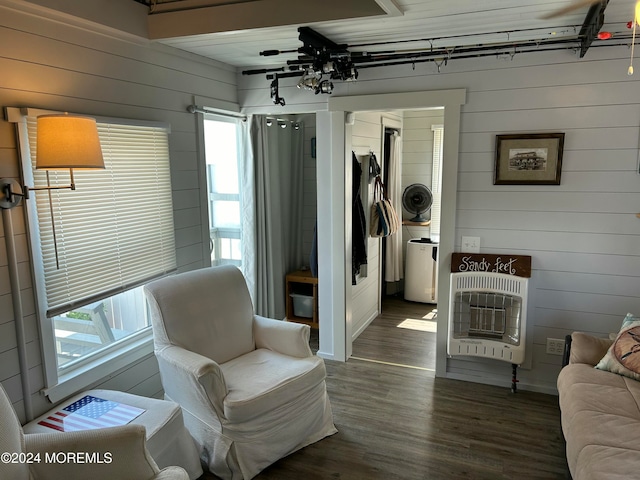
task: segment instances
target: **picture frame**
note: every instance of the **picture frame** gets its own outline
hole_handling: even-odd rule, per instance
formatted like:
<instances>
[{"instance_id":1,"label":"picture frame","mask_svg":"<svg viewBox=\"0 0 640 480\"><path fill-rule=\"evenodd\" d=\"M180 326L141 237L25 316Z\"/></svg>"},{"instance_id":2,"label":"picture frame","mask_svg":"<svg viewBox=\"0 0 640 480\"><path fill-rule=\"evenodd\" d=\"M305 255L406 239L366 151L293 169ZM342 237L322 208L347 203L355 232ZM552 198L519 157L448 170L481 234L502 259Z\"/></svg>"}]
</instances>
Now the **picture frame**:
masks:
<instances>
[{"instance_id":1,"label":"picture frame","mask_svg":"<svg viewBox=\"0 0 640 480\"><path fill-rule=\"evenodd\" d=\"M561 173L564 142L565 133L536 133L532 134L520 134L496 135L494 179L494 185L559 185L561 180Z\"/></svg>"}]
</instances>

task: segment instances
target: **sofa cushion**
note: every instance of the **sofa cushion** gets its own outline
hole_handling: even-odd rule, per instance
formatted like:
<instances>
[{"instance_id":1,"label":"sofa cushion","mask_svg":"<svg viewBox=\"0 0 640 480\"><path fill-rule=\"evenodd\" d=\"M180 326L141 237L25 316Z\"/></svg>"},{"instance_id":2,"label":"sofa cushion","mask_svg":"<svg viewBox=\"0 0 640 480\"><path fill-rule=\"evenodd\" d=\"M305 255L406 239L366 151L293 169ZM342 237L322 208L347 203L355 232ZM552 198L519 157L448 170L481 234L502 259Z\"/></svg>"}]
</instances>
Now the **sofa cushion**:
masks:
<instances>
[{"instance_id":1,"label":"sofa cushion","mask_svg":"<svg viewBox=\"0 0 640 480\"><path fill-rule=\"evenodd\" d=\"M617 478L605 475L599 476L594 472L602 472L610 469L622 478L634 478L637 474L637 466L640 461L640 445L638 433L640 429L640 382L594 368L586 364L570 364L562 369L558 378L559 401L562 414L562 426L567 445L567 461L574 479ZM613 464L616 458L633 458L634 460L623 465ZM606 454L607 449L613 452L610 459Z\"/></svg>"},{"instance_id":2,"label":"sofa cushion","mask_svg":"<svg viewBox=\"0 0 640 480\"><path fill-rule=\"evenodd\" d=\"M602 359L596 366L597 369L608 371L632 378L636 380L640 380L640 319L628 313L624 320L620 331L605 355Z\"/></svg>"},{"instance_id":3,"label":"sofa cushion","mask_svg":"<svg viewBox=\"0 0 640 480\"><path fill-rule=\"evenodd\" d=\"M236 423L242 423L293 402L325 380L326 374L324 363L319 357L313 356L302 358L291 357L266 349L258 349L254 351L225 363L220 366L226 382L228 393L224 400L224 415L230 421Z\"/></svg>"},{"instance_id":4,"label":"sofa cushion","mask_svg":"<svg viewBox=\"0 0 640 480\"><path fill-rule=\"evenodd\" d=\"M595 337L586 333L578 332L573 332L571 336L572 339L570 352L569 363L582 363L594 366L600 361L607 352L613 341L612 339Z\"/></svg>"},{"instance_id":5,"label":"sofa cushion","mask_svg":"<svg viewBox=\"0 0 640 480\"><path fill-rule=\"evenodd\" d=\"M637 477L637 472L632 472L630 466L638 464L638 456L640 452L634 449L625 449L615 448L604 445L591 445L582 450L573 479L578 480L627 480Z\"/></svg>"}]
</instances>

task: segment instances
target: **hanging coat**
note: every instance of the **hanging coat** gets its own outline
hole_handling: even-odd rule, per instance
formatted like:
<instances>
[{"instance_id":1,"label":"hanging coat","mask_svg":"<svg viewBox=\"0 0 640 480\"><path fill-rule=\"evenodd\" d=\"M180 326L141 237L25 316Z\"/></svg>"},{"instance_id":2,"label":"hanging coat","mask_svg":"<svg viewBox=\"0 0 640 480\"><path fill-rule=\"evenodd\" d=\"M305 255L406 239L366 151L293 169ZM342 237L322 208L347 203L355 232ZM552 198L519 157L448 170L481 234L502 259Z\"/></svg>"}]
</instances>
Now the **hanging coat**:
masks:
<instances>
[{"instance_id":1,"label":"hanging coat","mask_svg":"<svg viewBox=\"0 0 640 480\"><path fill-rule=\"evenodd\" d=\"M357 160L355 153L352 152L352 226L352 284L356 285L356 277L360 272L360 267L367 262L367 258L366 243L367 239L366 232L366 219L360 193L362 170L360 164Z\"/></svg>"}]
</instances>

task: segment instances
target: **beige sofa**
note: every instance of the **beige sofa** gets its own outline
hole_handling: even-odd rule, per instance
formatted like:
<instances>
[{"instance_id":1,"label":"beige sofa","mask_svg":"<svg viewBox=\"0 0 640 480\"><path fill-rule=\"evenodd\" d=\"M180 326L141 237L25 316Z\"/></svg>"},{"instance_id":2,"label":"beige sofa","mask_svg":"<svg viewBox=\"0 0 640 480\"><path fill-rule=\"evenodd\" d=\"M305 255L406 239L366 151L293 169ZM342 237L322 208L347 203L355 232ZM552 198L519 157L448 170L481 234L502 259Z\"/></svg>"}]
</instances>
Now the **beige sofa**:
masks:
<instances>
[{"instance_id":1,"label":"beige sofa","mask_svg":"<svg viewBox=\"0 0 640 480\"><path fill-rule=\"evenodd\" d=\"M617 480L640 478L640 382L620 375L593 368L607 352L612 340L593 337L584 333L574 332L570 338L570 352L567 357L568 363L560 373L557 381L563 431L566 442L566 452L569 469L574 480L598 479Z\"/></svg>"}]
</instances>

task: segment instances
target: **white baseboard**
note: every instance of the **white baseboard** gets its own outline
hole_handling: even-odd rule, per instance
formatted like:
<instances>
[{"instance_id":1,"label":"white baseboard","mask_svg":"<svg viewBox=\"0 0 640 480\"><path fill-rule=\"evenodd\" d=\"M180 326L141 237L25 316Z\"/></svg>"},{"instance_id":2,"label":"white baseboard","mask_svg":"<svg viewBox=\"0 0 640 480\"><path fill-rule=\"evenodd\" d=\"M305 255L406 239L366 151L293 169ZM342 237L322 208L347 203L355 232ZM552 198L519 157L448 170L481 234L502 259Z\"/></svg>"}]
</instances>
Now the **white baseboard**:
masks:
<instances>
[{"instance_id":1,"label":"white baseboard","mask_svg":"<svg viewBox=\"0 0 640 480\"><path fill-rule=\"evenodd\" d=\"M376 310L358 329L357 331L353 332L352 337L352 341L355 341L362 332L371 324L373 320L379 316L380 312Z\"/></svg>"},{"instance_id":2,"label":"white baseboard","mask_svg":"<svg viewBox=\"0 0 640 480\"><path fill-rule=\"evenodd\" d=\"M331 354L324 352L319 351L315 353L317 354L316 355L326 360L335 360L335 356L332 354Z\"/></svg>"}]
</instances>

